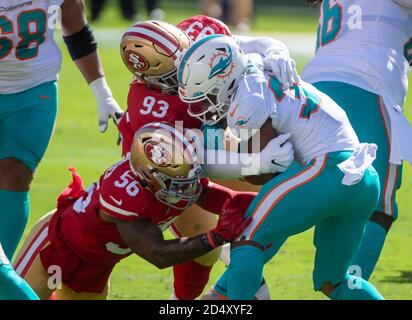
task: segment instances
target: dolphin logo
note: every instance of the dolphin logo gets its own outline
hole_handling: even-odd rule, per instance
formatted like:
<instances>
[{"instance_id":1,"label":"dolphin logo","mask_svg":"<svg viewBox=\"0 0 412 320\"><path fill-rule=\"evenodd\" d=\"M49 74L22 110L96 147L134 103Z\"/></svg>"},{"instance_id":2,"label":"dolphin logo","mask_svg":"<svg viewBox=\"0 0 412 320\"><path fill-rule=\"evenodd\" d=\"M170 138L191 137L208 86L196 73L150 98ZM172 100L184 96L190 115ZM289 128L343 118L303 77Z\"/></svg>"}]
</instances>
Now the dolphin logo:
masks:
<instances>
[{"instance_id":1,"label":"dolphin logo","mask_svg":"<svg viewBox=\"0 0 412 320\"><path fill-rule=\"evenodd\" d=\"M223 74L227 68L228 68L232 61L232 52L230 47L228 45L228 55L226 58L222 57L220 59L218 63L212 68L210 73L208 77L208 79L210 79L220 74Z\"/></svg>"}]
</instances>

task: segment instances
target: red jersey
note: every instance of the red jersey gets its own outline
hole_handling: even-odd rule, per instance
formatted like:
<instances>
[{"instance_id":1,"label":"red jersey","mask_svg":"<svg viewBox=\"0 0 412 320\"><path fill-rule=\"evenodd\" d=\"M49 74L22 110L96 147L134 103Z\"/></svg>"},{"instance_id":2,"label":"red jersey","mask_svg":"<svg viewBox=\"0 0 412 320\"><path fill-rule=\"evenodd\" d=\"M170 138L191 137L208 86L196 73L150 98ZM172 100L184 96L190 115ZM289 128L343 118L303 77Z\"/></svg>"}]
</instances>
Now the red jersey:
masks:
<instances>
[{"instance_id":1,"label":"red jersey","mask_svg":"<svg viewBox=\"0 0 412 320\"><path fill-rule=\"evenodd\" d=\"M157 90L149 88L144 84L134 81L130 86L128 97L128 108L124 115L120 121L118 128L122 137L122 153L124 157L130 151L134 133L143 126L152 122L164 122L174 126L176 121L181 121L183 128L201 128L202 124L200 120L190 116L188 113L188 104L181 101L178 95L169 95Z\"/></svg>"},{"instance_id":2,"label":"red jersey","mask_svg":"<svg viewBox=\"0 0 412 320\"><path fill-rule=\"evenodd\" d=\"M172 208L158 201L152 193L141 185L137 177L130 168L129 159L125 158L104 172L99 181L92 184L87 191L82 190L80 177L73 174L73 182L61 195L58 200L57 210L52 216L48 225L47 244L40 252L41 261L45 270L54 265L60 266L62 273L62 281L73 290L77 292L92 292L99 293L103 291L114 267L118 262L132 253L131 249L124 243L115 223L108 222L101 219L98 211L102 210L107 214L118 219L129 221L137 219L144 219L160 226L164 231L183 211ZM206 178L200 182L203 187L204 197L202 206L205 210L219 214L229 198L232 208L246 209L254 198L255 193L239 193L209 182Z\"/></svg>"},{"instance_id":3,"label":"red jersey","mask_svg":"<svg viewBox=\"0 0 412 320\"><path fill-rule=\"evenodd\" d=\"M183 211L171 208L157 200L151 192L140 185L136 176L131 169L128 159L124 159L110 168L100 177L99 181L91 185L84 195L67 208L57 213L50 224L57 223L59 228L50 228L49 232L58 231L59 233L51 236L51 238L58 237L80 257L84 260L94 264L107 265L115 264L132 253L122 240L115 223L106 222L100 218L98 211L102 210L109 215L122 220L128 221L138 219L148 220L161 226L164 231L175 217Z\"/></svg>"}]
</instances>

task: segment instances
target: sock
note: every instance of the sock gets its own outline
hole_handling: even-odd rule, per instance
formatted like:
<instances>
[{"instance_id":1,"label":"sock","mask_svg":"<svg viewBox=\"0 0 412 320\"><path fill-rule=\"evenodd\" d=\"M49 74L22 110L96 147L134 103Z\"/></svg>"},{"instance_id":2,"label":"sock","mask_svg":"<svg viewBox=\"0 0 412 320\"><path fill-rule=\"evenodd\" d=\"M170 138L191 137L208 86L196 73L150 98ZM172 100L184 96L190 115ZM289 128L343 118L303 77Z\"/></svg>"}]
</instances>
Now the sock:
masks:
<instances>
[{"instance_id":1,"label":"sock","mask_svg":"<svg viewBox=\"0 0 412 320\"><path fill-rule=\"evenodd\" d=\"M228 296L227 289L227 283L228 269L226 268L225 272L222 274L216 283L211 290L210 294L217 300L227 300Z\"/></svg>"},{"instance_id":2,"label":"sock","mask_svg":"<svg viewBox=\"0 0 412 320\"><path fill-rule=\"evenodd\" d=\"M361 243L352 265L360 267L361 273L359 276L368 281L376 265L380 255L385 242L386 236L387 235L386 231L382 226L375 222L369 221L366 226L364 236ZM350 269L348 273L352 273Z\"/></svg>"},{"instance_id":3,"label":"sock","mask_svg":"<svg viewBox=\"0 0 412 320\"><path fill-rule=\"evenodd\" d=\"M35 293L30 287L25 280L20 277L15 271L10 264L2 249L1 243L0 245L0 300L39 300L38 296Z\"/></svg>"},{"instance_id":4,"label":"sock","mask_svg":"<svg viewBox=\"0 0 412 320\"><path fill-rule=\"evenodd\" d=\"M17 247L27 223L29 210L29 192L15 192L4 190L0 190L0 242L2 245L6 256L11 260Z\"/></svg>"},{"instance_id":5,"label":"sock","mask_svg":"<svg viewBox=\"0 0 412 320\"><path fill-rule=\"evenodd\" d=\"M208 293L213 299L218 300L227 300L228 298L227 287L227 276L228 272L227 271L226 273L227 269L221 276L213 287ZM255 300L270 300L270 294L269 289L264 278L262 278L261 285L255 295Z\"/></svg>"},{"instance_id":6,"label":"sock","mask_svg":"<svg viewBox=\"0 0 412 320\"><path fill-rule=\"evenodd\" d=\"M185 263L180 264L173 267L174 279L174 292L177 299L182 300L193 300L197 298L202 292L209 280L209 276L212 268L212 266L204 266L194 261L190 261Z\"/></svg>"},{"instance_id":7,"label":"sock","mask_svg":"<svg viewBox=\"0 0 412 320\"><path fill-rule=\"evenodd\" d=\"M264 263L264 256L262 250L256 247L248 245L242 245L231 250L231 261L229 266L226 271L227 275L227 288L228 298L231 300L253 300L256 294L261 286Z\"/></svg>"},{"instance_id":8,"label":"sock","mask_svg":"<svg viewBox=\"0 0 412 320\"><path fill-rule=\"evenodd\" d=\"M331 300L384 300L384 299L374 286L362 278L348 275L346 280L338 285L332 292L330 296Z\"/></svg>"}]
</instances>

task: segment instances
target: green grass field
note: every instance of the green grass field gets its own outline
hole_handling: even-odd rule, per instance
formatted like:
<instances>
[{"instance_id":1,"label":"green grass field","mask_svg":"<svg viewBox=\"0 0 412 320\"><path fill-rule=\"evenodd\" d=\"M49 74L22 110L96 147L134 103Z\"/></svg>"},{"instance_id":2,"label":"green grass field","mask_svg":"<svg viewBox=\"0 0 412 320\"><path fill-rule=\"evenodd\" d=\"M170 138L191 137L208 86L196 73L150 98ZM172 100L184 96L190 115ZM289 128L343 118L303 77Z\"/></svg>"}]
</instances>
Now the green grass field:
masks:
<instances>
[{"instance_id":1,"label":"green grass field","mask_svg":"<svg viewBox=\"0 0 412 320\"><path fill-rule=\"evenodd\" d=\"M310 32L316 29L318 9L314 8L281 8L274 6L257 7L255 11L255 18L251 27L253 31L258 31L261 33L269 33L275 30L278 32ZM199 14L199 9L193 1L178 0L171 2L163 1L162 6L166 14L164 18L171 23L176 24L188 17ZM93 24L97 27L126 27L131 23L121 19L120 9L118 9L113 6L109 6L102 14L99 20ZM143 3L139 2L138 11L138 16L144 19L148 19Z\"/></svg>"},{"instance_id":2,"label":"green grass field","mask_svg":"<svg viewBox=\"0 0 412 320\"><path fill-rule=\"evenodd\" d=\"M65 52L64 61L59 83L60 91L58 120L52 141L45 157L38 170L31 192L31 215L26 234L33 223L45 213L54 207L57 196L70 180L70 175L66 168L71 165L75 166L83 177L87 186L97 179L104 170L120 158L120 148L116 146L117 134L115 127L111 125L108 131L102 135L98 132L96 107L94 99L85 82ZM410 165L406 163L403 174L403 186L398 195L400 217L391 230L385 248L375 272L371 280L387 299L412 299L412 293L412 200L412 174ZM266 266L265 273L273 299L323 299L322 295L314 292L312 288L312 271L314 252L312 241L312 230L289 239L277 256ZM159 270L135 255L119 263L112 276L110 295L110 299L168 299L172 289L172 269ZM116 48L117 42L110 46L102 46L100 51L102 56L107 77L115 96L120 104L125 107L130 75L123 66ZM256 23L255 31L259 32L292 30L298 32L315 32L314 19L299 24L300 16L282 17L280 24L272 25L266 17ZM118 27L128 25L123 22L115 22L118 14L111 9L107 15L95 28L106 27L105 21L111 25L110 20ZM225 267L220 261L214 268L208 288L214 283ZM179 21L186 15L194 14L191 10L181 11L177 13L168 11L168 16L173 17L172 22ZM412 120L412 92L410 92L406 108L408 117ZM306 61L298 61L301 68Z\"/></svg>"}]
</instances>

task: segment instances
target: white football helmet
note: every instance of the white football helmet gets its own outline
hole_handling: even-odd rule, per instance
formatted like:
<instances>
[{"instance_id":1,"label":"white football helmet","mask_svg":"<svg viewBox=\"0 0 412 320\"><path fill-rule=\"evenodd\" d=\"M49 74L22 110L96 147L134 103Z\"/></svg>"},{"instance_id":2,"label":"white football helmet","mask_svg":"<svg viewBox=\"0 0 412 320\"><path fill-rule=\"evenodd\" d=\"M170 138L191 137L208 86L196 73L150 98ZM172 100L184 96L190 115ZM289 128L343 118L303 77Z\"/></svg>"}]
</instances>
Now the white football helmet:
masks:
<instances>
[{"instance_id":1,"label":"white football helmet","mask_svg":"<svg viewBox=\"0 0 412 320\"><path fill-rule=\"evenodd\" d=\"M236 87L237 83L246 69L248 60L246 56L242 50L232 37L223 35L210 35L192 44L181 56L178 63L178 68L179 96L183 101L192 105L193 107L189 109L189 114L207 124L214 124L218 122L226 116L231 97ZM202 103L202 107L198 108L200 103Z\"/></svg>"}]
</instances>

